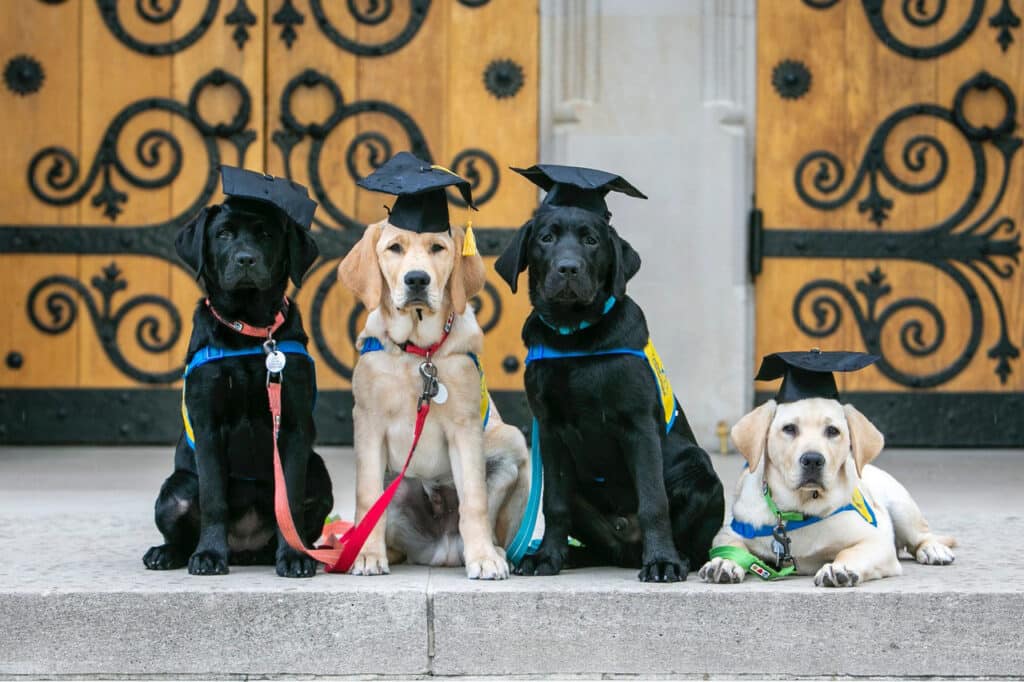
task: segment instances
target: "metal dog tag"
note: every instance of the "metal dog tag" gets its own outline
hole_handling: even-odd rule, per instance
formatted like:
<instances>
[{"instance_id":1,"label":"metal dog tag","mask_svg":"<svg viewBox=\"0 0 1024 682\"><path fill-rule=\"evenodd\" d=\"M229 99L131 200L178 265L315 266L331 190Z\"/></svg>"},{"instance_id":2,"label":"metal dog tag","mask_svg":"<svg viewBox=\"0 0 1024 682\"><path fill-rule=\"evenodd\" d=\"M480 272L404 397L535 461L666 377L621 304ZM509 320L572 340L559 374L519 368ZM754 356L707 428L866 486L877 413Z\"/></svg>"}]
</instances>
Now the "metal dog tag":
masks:
<instances>
[{"instance_id":1,"label":"metal dog tag","mask_svg":"<svg viewBox=\"0 0 1024 682\"><path fill-rule=\"evenodd\" d=\"M437 394L433 397L433 401L438 404L443 404L447 401L448 397L448 392L446 386L438 380L437 384Z\"/></svg>"},{"instance_id":2,"label":"metal dog tag","mask_svg":"<svg viewBox=\"0 0 1024 682\"><path fill-rule=\"evenodd\" d=\"M276 350L269 352L266 356L266 367L268 372L276 374L281 372L284 368L286 364L286 358L284 353Z\"/></svg>"}]
</instances>

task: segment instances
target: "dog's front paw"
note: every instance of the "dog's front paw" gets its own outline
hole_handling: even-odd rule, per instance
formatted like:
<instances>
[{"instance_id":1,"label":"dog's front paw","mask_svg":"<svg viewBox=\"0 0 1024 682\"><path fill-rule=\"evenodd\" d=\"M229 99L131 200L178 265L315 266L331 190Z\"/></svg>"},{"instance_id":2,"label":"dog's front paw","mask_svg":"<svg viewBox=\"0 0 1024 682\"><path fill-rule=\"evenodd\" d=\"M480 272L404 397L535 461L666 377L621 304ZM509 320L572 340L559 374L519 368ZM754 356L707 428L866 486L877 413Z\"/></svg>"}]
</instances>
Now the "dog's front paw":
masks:
<instances>
[{"instance_id":1,"label":"dog's front paw","mask_svg":"<svg viewBox=\"0 0 1024 682\"><path fill-rule=\"evenodd\" d=\"M223 575L228 574L229 570L228 565L228 558L226 554L213 550L203 550L193 553L188 562L188 572L192 575Z\"/></svg>"},{"instance_id":2,"label":"dog's front paw","mask_svg":"<svg viewBox=\"0 0 1024 682\"><path fill-rule=\"evenodd\" d=\"M144 554L143 561L147 569L154 570L166 570L177 569L185 566L188 561L185 553L169 544L152 547Z\"/></svg>"},{"instance_id":3,"label":"dog's front paw","mask_svg":"<svg viewBox=\"0 0 1024 682\"><path fill-rule=\"evenodd\" d=\"M317 566L317 561L290 548L277 554L275 565L277 575L281 577L292 578L311 578L316 574Z\"/></svg>"},{"instance_id":4,"label":"dog's front paw","mask_svg":"<svg viewBox=\"0 0 1024 682\"><path fill-rule=\"evenodd\" d=\"M568 545L562 550L558 549L554 550L547 549L546 545L542 543L537 552L522 559L514 571L517 575L530 576L542 576L557 575L562 569L568 554Z\"/></svg>"},{"instance_id":5,"label":"dog's front paw","mask_svg":"<svg viewBox=\"0 0 1024 682\"><path fill-rule=\"evenodd\" d=\"M671 582L686 581L689 569L688 562L680 559L676 556L656 556L645 560L637 578L643 582Z\"/></svg>"},{"instance_id":6,"label":"dog's front paw","mask_svg":"<svg viewBox=\"0 0 1024 682\"><path fill-rule=\"evenodd\" d=\"M815 575L814 582L815 586L834 587L853 587L859 584L860 580L860 576L847 566L835 563L831 563L823 566Z\"/></svg>"},{"instance_id":7,"label":"dog's front paw","mask_svg":"<svg viewBox=\"0 0 1024 682\"><path fill-rule=\"evenodd\" d=\"M509 567L502 550L490 545L486 550L478 555L467 555L465 564L467 577L471 579L492 580L503 580L509 578Z\"/></svg>"},{"instance_id":8,"label":"dog's front paw","mask_svg":"<svg viewBox=\"0 0 1024 682\"><path fill-rule=\"evenodd\" d=\"M919 546L915 554L915 558L918 563L929 565L947 565L953 563L955 559L955 554L951 548L946 545L936 541L932 540L923 543Z\"/></svg>"},{"instance_id":9,"label":"dog's front paw","mask_svg":"<svg viewBox=\"0 0 1024 682\"><path fill-rule=\"evenodd\" d=\"M389 574L389 565L385 554L367 551L363 551L358 555L349 572L353 575L372 576Z\"/></svg>"},{"instance_id":10,"label":"dog's front paw","mask_svg":"<svg viewBox=\"0 0 1024 682\"><path fill-rule=\"evenodd\" d=\"M699 571L698 575L704 582L715 583L740 583L745 579L746 571L740 566L732 560L716 557L705 563Z\"/></svg>"}]
</instances>

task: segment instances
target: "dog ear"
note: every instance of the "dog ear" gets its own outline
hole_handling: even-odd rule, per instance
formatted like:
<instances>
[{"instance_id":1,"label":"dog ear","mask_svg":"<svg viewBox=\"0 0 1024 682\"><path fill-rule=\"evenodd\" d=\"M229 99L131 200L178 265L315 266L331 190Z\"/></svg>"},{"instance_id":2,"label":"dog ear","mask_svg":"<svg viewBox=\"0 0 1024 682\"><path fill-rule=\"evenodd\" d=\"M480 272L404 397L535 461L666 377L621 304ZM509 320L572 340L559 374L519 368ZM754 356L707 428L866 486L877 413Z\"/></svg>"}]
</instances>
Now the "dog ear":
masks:
<instances>
[{"instance_id":1,"label":"dog ear","mask_svg":"<svg viewBox=\"0 0 1024 682\"><path fill-rule=\"evenodd\" d=\"M874 460L880 453L884 446L884 436L863 414L850 404L843 406L850 432L851 447L858 474L861 475L864 466Z\"/></svg>"},{"instance_id":2,"label":"dog ear","mask_svg":"<svg viewBox=\"0 0 1024 682\"><path fill-rule=\"evenodd\" d=\"M289 276L296 287L301 286L305 274L319 255L319 249L310 231L294 224L290 224L287 228L287 245L289 264Z\"/></svg>"},{"instance_id":3,"label":"dog ear","mask_svg":"<svg viewBox=\"0 0 1024 682\"><path fill-rule=\"evenodd\" d=\"M641 264L641 259L639 255L627 241L619 236L615 229L609 225L609 232L612 243L613 251L612 278L612 294L617 298L621 298L625 295L626 283L639 271Z\"/></svg>"},{"instance_id":4,"label":"dog ear","mask_svg":"<svg viewBox=\"0 0 1024 682\"><path fill-rule=\"evenodd\" d=\"M527 258L529 246L532 236L534 225L532 217L515 233L503 252L496 261L494 266L498 275L507 282L513 294L517 292L519 274L527 268Z\"/></svg>"},{"instance_id":5,"label":"dog ear","mask_svg":"<svg viewBox=\"0 0 1024 682\"><path fill-rule=\"evenodd\" d=\"M175 248L178 255L187 266L193 270L197 280L201 276L204 264L205 238L207 229L221 209L220 205L214 205L202 209L197 216L180 230L175 239Z\"/></svg>"},{"instance_id":6,"label":"dog ear","mask_svg":"<svg viewBox=\"0 0 1024 682\"><path fill-rule=\"evenodd\" d=\"M376 245L380 237L383 222L367 226L361 239L348 253L338 266L338 276L344 285L353 291L369 312L382 305L385 284L376 253Z\"/></svg>"},{"instance_id":7,"label":"dog ear","mask_svg":"<svg viewBox=\"0 0 1024 682\"><path fill-rule=\"evenodd\" d=\"M770 426L776 410L777 404L774 400L769 400L740 419L731 429L730 435L737 448L747 461L748 465L748 470L752 472L756 470L766 449L768 432Z\"/></svg>"},{"instance_id":8,"label":"dog ear","mask_svg":"<svg viewBox=\"0 0 1024 682\"><path fill-rule=\"evenodd\" d=\"M459 227L452 227L452 233L454 244L454 256L453 269L448 281L448 287L454 311L457 315L463 314L468 300L481 291L485 283L486 273L482 257L476 251L471 255L462 255L465 238L465 231Z\"/></svg>"}]
</instances>

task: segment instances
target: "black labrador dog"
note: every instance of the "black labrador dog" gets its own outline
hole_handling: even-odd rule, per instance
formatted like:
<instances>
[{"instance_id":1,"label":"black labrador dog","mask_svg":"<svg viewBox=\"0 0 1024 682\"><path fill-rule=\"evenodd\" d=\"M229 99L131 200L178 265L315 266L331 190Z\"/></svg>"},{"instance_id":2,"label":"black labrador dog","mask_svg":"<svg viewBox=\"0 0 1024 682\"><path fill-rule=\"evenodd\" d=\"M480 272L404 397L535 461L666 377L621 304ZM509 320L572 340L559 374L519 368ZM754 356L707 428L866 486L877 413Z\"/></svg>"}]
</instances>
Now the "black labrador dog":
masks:
<instances>
[{"instance_id":1,"label":"black labrador dog","mask_svg":"<svg viewBox=\"0 0 1024 682\"><path fill-rule=\"evenodd\" d=\"M538 422L544 474L543 505L545 532L539 551L524 558L515 572L527 575L557 575L567 564L639 567L641 581L684 581L690 566L700 566L707 558L712 539L723 521L724 503L722 486L705 451L700 448L681 408L667 434L665 412L651 367L642 356L619 354L555 358L529 362L524 377L529 405ZM544 346L558 353L593 353L624 348L643 349L650 338L643 311L625 294L626 284L640 269L640 257L601 214L575 207L543 205L518 232L496 263L496 270L515 292L519 273L529 268L529 296L534 309L521 332L527 347ZM585 548L570 554L567 536L580 540Z\"/></svg>"},{"instance_id":2,"label":"black labrador dog","mask_svg":"<svg viewBox=\"0 0 1024 682\"><path fill-rule=\"evenodd\" d=\"M192 575L226 574L230 564L274 564L280 577L309 577L315 575L316 561L290 548L278 532L274 514L273 437L268 401L266 357L262 353L223 358L197 367L186 379L184 401L192 432L184 431L176 447L174 472L164 483L155 504L155 519L166 543L149 549L142 560L148 569L171 569L186 566ZM227 350L251 349L262 345L262 339L245 336L221 321L240 321L256 327L269 328L280 311L285 319L273 336L278 343L296 342L304 347L308 341L297 306L284 302L289 277L298 285L319 253L307 230L269 202L229 197L226 202L206 209L177 235L177 253L203 279L209 302L201 299L195 311L187 356L189 364L204 346ZM332 486L322 458L311 449L316 434L312 415L316 388L313 359L301 354L288 354L282 380L282 417L279 444L289 501L296 527L308 547L316 540L333 505Z\"/></svg>"}]
</instances>

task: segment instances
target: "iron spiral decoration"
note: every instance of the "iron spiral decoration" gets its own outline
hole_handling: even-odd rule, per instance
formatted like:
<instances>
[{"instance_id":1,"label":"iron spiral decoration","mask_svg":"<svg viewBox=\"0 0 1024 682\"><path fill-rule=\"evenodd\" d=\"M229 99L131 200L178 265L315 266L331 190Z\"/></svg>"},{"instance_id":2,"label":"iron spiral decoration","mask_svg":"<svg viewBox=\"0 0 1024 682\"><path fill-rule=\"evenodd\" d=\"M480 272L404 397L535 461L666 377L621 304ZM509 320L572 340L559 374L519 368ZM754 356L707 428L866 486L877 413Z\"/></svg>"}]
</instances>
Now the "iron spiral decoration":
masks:
<instances>
[{"instance_id":1,"label":"iron spiral decoration","mask_svg":"<svg viewBox=\"0 0 1024 682\"><path fill-rule=\"evenodd\" d=\"M103 22L114 37L120 42L134 51L149 56L166 56L179 53L197 42L208 30L213 23L219 8L220 0L208 0L201 16L195 25L178 38L164 42L150 42L139 38L128 31L122 21L120 13L123 5L128 4L122 0L96 0ZM133 5L139 17L151 24L161 24L172 20L183 6L181 0L134 0Z\"/></svg>"},{"instance_id":2,"label":"iron spiral decoration","mask_svg":"<svg viewBox=\"0 0 1024 682\"><path fill-rule=\"evenodd\" d=\"M134 330L134 338L139 347L149 354L162 354L171 349L181 338L182 320L178 310L168 298L152 294L136 295L115 308L113 304L116 295L127 288L128 284L116 262L112 262L91 279L91 285L100 295L99 302L87 287L78 280L64 275L49 276L36 283L29 292L26 306L29 320L36 329L50 335L63 334L73 326L79 315L78 298L84 303L105 353L112 364L127 376L142 383L153 384L169 383L179 379L184 370L183 366L164 372L151 372L141 369L128 361L118 343L119 330L129 314L138 309L147 308L151 311L139 319Z\"/></svg>"},{"instance_id":3,"label":"iron spiral decoration","mask_svg":"<svg viewBox=\"0 0 1024 682\"><path fill-rule=\"evenodd\" d=\"M932 59L946 54L956 49L969 39L981 23L985 13L985 0L971 0L966 16L954 32L943 39L930 44L913 45L898 37L886 21L884 10L885 0L861 0L865 15L872 30L885 46L903 56L915 59ZM949 5L946 0L890 0L899 2L903 19L913 28L922 29L934 26L946 16ZM1000 8L988 18L990 27L997 29L996 40L1005 52L1013 41L1011 30L1019 28L1021 19L1013 12L1008 0L999 0ZM827 10L838 4L839 0L803 0L804 4L814 9ZM967 1L952 3L957 8L967 7Z\"/></svg>"},{"instance_id":4,"label":"iron spiral decoration","mask_svg":"<svg viewBox=\"0 0 1024 682\"><path fill-rule=\"evenodd\" d=\"M858 210L877 226L874 231L769 231L764 255L824 258L897 259L926 264L945 275L962 293L969 309L970 327L967 341L955 359L932 373L917 374L897 368L882 345L882 331L898 312L912 315L899 329L899 345L907 355L917 358L932 356L945 345L948 325L937 305L917 296L888 301L893 292L881 267L876 267L852 289L837 280L821 279L807 283L795 296L792 315L798 328L810 337L825 338L835 334L844 321L844 309L849 310L867 350L882 357L877 366L884 375L905 387L928 388L942 385L961 373L978 351L984 331L984 314L976 282L990 295L998 318L998 339L986 350L1003 385L1012 371L1011 362L1020 357L1019 347L1010 340L1005 306L994 281L1011 279L1019 263L1021 233L1013 217L996 215L1007 189L1012 161L1023 141L1014 135L1017 103L1006 83L982 71L961 85L950 108L921 103L900 109L885 119L872 136L864 157L846 188L844 166L838 156L824 149L811 152L798 163L794 179L796 192L808 206L831 211L854 200L867 182L867 195L857 203ZM887 139L898 124L913 118L933 118L950 127L966 144L973 162L973 178L961 205L939 222L913 231L881 231L896 199L881 192L881 178L902 194L917 195L935 191L949 175L950 155L943 142L933 135L915 135L905 142L899 157L908 171L924 174L924 179L914 182L899 177L884 158ZM1004 99L1004 117L994 126L972 123L963 106L972 92L994 90ZM995 192L986 192L993 174L985 150L989 145L1002 163ZM987 193L991 198L987 206L980 203ZM810 174L814 192L805 184Z\"/></svg>"},{"instance_id":5,"label":"iron spiral decoration","mask_svg":"<svg viewBox=\"0 0 1024 682\"><path fill-rule=\"evenodd\" d=\"M356 116L383 116L396 123L404 136L397 141L380 129L364 129L346 143L343 159L350 178L354 183L377 169L395 153L405 149L426 160L433 161L433 156L423 132L409 114L394 104L378 100L363 100L346 103L338 84L327 75L310 68L290 80L281 93L281 128L273 133L272 140L281 152L286 176L293 177L293 151L300 142L310 140L306 169L312 193L323 211L340 228L362 231L365 225L346 213L328 193L321 174L321 162L325 145L344 121ZM473 185L478 207L491 199L497 191L499 176L497 164L485 150L467 149L458 153L449 167L454 171L464 173ZM322 88L326 90L332 103L329 115L322 122L301 122L293 112L292 99L300 88ZM315 223L324 230L336 229L318 217ZM453 204L464 205L453 197L449 197Z\"/></svg>"},{"instance_id":6,"label":"iron spiral decoration","mask_svg":"<svg viewBox=\"0 0 1024 682\"><path fill-rule=\"evenodd\" d=\"M140 175L129 168L118 152L120 138L126 126L136 117L146 112L163 111L180 117L192 125L202 136L210 161L205 191L185 213L191 214L201 208L213 193L220 156L216 141L219 137L231 141L238 150L239 165L244 164L245 151L255 138L255 132L247 128L251 110L251 98L244 84L237 78L218 68L197 81L192 89L187 105L168 98L148 98L132 103L115 116L102 137L98 151L83 179L78 159L65 147L49 146L39 151L31 158L28 168L28 184L33 195L45 203L56 206L66 206L78 203L99 181L100 187L91 197L91 205L102 209L102 214L112 222L120 214L129 197L114 181L116 175L135 188L150 190L167 187L177 179L182 169L183 155L181 142L169 129L152 128L141 134L134 145L135 160L145 171L158 171L153 176ZM204 120L198 110L198 102L206 88L228 86L237 91L240 105L229 123L214 123Z\"/></svg>"}]
</instances>

